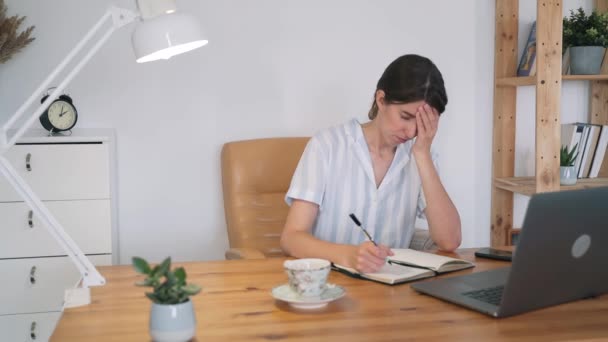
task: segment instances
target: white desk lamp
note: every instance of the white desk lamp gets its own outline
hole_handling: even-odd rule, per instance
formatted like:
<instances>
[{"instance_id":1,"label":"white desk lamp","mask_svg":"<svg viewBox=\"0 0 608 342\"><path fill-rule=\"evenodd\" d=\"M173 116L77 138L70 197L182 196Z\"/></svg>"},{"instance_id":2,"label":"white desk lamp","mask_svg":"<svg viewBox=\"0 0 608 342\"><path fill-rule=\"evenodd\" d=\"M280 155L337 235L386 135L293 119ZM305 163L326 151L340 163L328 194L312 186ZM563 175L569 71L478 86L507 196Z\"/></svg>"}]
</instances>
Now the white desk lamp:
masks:
<instances>
[{"instance_id":1,"label":"white desk lamp","mask_svg":"<svg viewBox=\"0 0 608 342\"><path fill-rule=\"evenodd\" d=\"M174 56L206 45L209 41L204 38L198 25L194 18L186 14L178 12L174 0L136 0L139 13L126 9L111 6L101 18L84 36L0 130L0 171L30 207L73 261L82 276L81 288L88 292L88 286L99 286L105 284L105 280L30 187L11 165L4 155L16 142L49 105L58 97L67 85L116 30L140 18L139 22L132 35L132 43L138 63L170 58ZM50 94L46 100L31 114L11 137L8 130L13 127L26 111L41 95L58 75L99 31L110 18L112 26L101 36L76 65Z\"/></svg>"}]
</instances>

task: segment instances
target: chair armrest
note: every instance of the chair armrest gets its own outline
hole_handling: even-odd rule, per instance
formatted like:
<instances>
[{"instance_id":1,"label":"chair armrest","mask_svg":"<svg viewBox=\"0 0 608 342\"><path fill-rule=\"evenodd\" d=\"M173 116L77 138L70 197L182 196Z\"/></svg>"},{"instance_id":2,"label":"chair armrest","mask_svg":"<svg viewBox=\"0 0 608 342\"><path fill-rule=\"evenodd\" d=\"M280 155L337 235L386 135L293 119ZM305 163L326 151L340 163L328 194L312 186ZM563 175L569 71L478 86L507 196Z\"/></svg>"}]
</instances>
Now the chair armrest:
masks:
<instances>
[{"instance_id":1,"label":"chair armrest","mask_svg":"<svg viewBox=\"0 0 608 342\"><path fill-rule=\"evenodd\" d=\"M257 249L249 248L231 248L225 252L225 256L226 260L245 259L266 259L265 255Z\"/></svg>"},{"instance_id":2,"label":"chair armrest","mask_svg":"<svg viewBox=\"0 0 608 342\"><path fill-rule=\"evenodd\" d=\"M422 251L427 250L433 250L438 248L431 238L428 230L416 228L411 241L409 248Z\"/></svg>"}]
</instances>

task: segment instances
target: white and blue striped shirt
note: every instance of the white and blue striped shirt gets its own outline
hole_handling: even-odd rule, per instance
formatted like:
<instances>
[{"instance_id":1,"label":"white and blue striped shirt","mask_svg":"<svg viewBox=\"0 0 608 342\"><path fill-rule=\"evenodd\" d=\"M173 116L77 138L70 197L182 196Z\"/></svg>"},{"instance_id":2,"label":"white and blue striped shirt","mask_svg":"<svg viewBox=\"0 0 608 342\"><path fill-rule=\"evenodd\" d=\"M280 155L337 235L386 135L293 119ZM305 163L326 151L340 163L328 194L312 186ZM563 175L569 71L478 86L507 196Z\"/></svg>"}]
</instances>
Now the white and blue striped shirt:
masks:
<instances>
[{"instance_id":1,"label":"white and blue striped shirt","mask_svg":"<svg viewBox=\"0 0 608 342\"><path fill-rule=\"evenodd\" d=\"M285 199L289 206L295 198L319 204L319 212L311 233L316 237L329 242L358 245L367 239L362 231L350 220L349 214L354 213L376 242L394 248L408 248L413 234L416 216L423 218L426 205L415 160L411 155L412 140L399 145L393 160L380 186L376 187L370 154L361 126L355 118L345 124L320 131L310 139L295 171ZM437 156L432 153L433 162L437 168Z\"/></svg>"}]
</instances>

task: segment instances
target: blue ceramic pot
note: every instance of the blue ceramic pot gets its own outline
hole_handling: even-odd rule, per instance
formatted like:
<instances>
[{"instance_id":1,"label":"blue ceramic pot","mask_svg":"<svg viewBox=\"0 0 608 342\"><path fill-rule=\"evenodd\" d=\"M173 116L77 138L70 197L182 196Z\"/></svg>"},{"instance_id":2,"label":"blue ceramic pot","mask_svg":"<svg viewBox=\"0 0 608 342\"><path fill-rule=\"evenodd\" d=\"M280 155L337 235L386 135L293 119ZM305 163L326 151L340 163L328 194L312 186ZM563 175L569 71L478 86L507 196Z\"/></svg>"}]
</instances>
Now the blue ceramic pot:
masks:
<instances>
[{"instance_id":1,"label":"blue ceramic pot","mask_svg":"<svg viewBox=\"0 0 608 342\"><path fill-rule=\"evenodd\" d=\"M179 342L188 341L194 337L196 328L196 321L192 301L188 300L187 302L179 304L159 304L153 303L151 309L149 327L151 336L154 341L163 342Z\"/></svg>"},{"instance_id":2,"label":"blue ceramic pot","mask_svg":"<svg viewBox=\"0 0 608 342\"><path fill-rule=\"evenodd\" d=\"M560 169L560 184L563 185L572 185L576 184L577 180L576 166L561 166Z\"/></svg>"},{"instance_id":3,"label":"blue ceramic pot","mask_svg":"<svg viewBox=\"0 0 608 342\"><path fill-rule=\"evenodd\" d=\"M600 74L601 66L605 51L605 48L601 46L579 46L570 48L570 68L571 74L579 75L588 74Z\"/></svg>"}]
</instances>

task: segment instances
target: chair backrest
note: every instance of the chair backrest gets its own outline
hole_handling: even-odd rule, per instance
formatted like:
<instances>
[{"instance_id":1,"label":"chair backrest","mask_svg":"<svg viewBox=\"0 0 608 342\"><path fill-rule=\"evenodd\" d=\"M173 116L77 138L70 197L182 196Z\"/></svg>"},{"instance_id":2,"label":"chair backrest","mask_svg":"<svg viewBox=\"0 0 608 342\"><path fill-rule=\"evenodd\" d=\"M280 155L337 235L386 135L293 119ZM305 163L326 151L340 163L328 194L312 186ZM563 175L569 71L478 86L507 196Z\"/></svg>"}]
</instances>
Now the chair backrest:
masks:
<instances>
[{"instance_id":1,"label":"chair backrest","mask_svg":"<svg viewBox=\"0 0 608 342\"><path fill-rule=\"evenodd\" d=\"M221 161L224 207L230 247L235 248L255 248L268 257L284 255L280 247L280 235L286 219L289 207L283 200L290 184L293 174L309 138L303 137L299 138L274 138L229 142L224 145L221 154Z\"/></svg>"}]
</instances>

